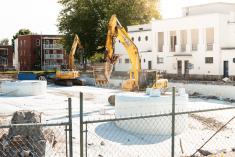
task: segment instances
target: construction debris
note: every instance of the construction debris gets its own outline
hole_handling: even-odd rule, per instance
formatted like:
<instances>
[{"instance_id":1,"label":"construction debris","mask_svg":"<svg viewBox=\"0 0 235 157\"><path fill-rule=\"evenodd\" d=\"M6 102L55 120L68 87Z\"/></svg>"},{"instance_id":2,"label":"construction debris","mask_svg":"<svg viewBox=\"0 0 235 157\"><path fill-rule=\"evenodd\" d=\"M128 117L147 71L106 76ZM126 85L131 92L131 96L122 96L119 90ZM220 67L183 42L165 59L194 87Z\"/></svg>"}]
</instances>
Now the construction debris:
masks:
<instances>
[{"instance_id":1,"label":"construction debris","mask_svg":"<svg viewBox=\"0 0 235 157\"><path fill-rule=\"evenodd\" d=\"M10 157L27 156L25 157L31 156L44 157L46 148L47 138L50 137L50 143L55 144L55 138L48 135L50 131L47 131L46 139L43 133L42 126L37 125L33 125L21 126L14 125L9 129L8 133L4 134L0 139L0 156ZM14 113L14 114L11 121L11 124L16 124L35 123L40 123L41 121L41 114L31 111L18 111Z\"/></svg>"},{"instance_id":2,"label":"construction debris","mask_svg":"<svg viewBox=\"0 0 235 157\"><path fill-rule=\"evenodd\" d=\"M226 77L222 79L223 81L227 83L228 82L233 82L230 80L231 79Z\"/></svg>"},{"instance_id":3,"label":"construction debris","mask_svg":"<svg viewBox=\"0 0 235 157\"><path fill-rule=\"evenodd\" d=\"M18 74L16 73L11 73L13 74L7 73L0 73L0 81L11 80L17 80Z\"/></svg>"}]
</instances>

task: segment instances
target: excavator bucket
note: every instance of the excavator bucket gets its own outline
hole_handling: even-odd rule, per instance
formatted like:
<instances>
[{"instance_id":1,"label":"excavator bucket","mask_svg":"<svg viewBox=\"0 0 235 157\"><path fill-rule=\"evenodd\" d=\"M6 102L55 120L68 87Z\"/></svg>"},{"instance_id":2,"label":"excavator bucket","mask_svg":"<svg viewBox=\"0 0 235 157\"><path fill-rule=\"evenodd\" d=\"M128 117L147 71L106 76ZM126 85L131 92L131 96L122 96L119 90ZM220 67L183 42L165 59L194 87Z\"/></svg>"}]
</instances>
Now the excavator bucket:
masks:
<instances>
[{"instance_id":1,"label":"excavator bucket","mask_svg":"<svg viewBox=\"0 0 235 157\"><path fill-rule=\"evenodd\" d=\"M93 75L95 79L96 85L103 86L107 85L110 79L111 74L113 69L113 64L112 64L109 62L104 62L106 63L95 64L93 67Z\"/></svg>"}]
</instances>

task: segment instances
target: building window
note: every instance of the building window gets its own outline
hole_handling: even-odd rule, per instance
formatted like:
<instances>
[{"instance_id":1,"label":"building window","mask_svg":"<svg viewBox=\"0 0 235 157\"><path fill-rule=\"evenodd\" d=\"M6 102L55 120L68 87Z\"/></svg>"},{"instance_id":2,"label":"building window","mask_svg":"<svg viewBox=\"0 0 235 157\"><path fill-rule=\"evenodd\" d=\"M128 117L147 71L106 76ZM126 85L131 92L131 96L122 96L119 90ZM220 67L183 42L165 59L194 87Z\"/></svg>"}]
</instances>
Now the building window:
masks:
<instances>
[{"instance_id":1,"label":"building window","mask_svg":"<svg viewBox=\"0 0 235 157\"><path fill-rule=\"evenodd\" d=\"M49 50L44 50L44 54L49 54Z\"/></svg>"},{"instance_id":2,"label":"building window","mask_svg":"<svg viewBox=\"0 0 235 157\"><path fill-rule=\"evenodd\" d=\"M145 36L145 40L148 41L148 36Z\"/></svg>"},{"instance_id":3,"label":"building window","mask_svg":"<svg viewBox=\"0 0 235 157\"><path fill-rule=\"evenodd\" d=\"M120 65L122 63L122 59L120 57L119 61Z\"/></svg>"},{"instance_id":4,"label":"building window","mask_svg":"<svg viewBox=\"0 0 235 157\"><path fill-rule=\"evenodd\" d=\"M125 63L127 64L131 62L130 61L129 59L125 59Z\"/></svg>"},{"instance_id":5,"label":"building window","mask_svg":"<svg viewBox=\"0 0 235 157\"><path fill-rule=\"evenodd\" d=\"M132 37L131 40L134 41L134 37Z\"/></svg>"},{"instance_id":6,"label":"building window","mask_svg":"<svg viewBox=\"0 0 235 157\"><path fill-rule=\"evenodd\" d=\"M47 45L51 44L50 43L49 40L46 40L45 43Z\"/></svg>"},{"instance_id":7,"label":"building window","mask_svg":"<svg viewBox=\"0 0 235 157\"><path fill-rule=\"evenodd\" d=\"M213 62L213 57L206 57L205 59L205 63L208 64L212 64Z\"/></svg>"},{"instance_id":8,"label":"building window","mask_svg":"<svg viewBox=\"0 0 235 157\"><path fill-rule=\"evenodd\" d=\"M212 51L213 50L214 36L214 28L206 28L206 39L207 47L207 51Z\"/></svg>"},{"instance_id":9,"label":"building window","mask_svg":"<svg viewBox=\"0 0 235 157\"><path fill-rule=\"evenodd\" d=\"M36 46L40 46L40 40L38 38L36 41Z\"/></svg>"},{"instance_id":10,"label":"building window","mask_svg":"<svg viewBox=\"0 0 235 157\"><path fill-rule=\"evenodd\" d=\"M143 59L144 63L146 62L145 58L144 61Z\"/></svg>"},{"instance_id":11,"label":"building window","mask_svg":"<svg viewBox=\"0 0 235 157\"><path fill-rule=\"evenodd\" d=\"M170 50L171 52L175 52L175 48L177 43L176 31L170 31Z\"/></svg>"},{"instance_id":12,"label":"building window","mask_svg":"<svg viewBox=\"0 0 235 157\"><path fill-rule=\"evenodd\" d=\"M164 62L163 57L157 57L157 64L162 64Z\"/></svg>"},{"instance_id":13,"label":"building window","mask_svg":"<svg viewBox=\"0 0 235 157\"><path fill-rule=\"evenodd\" d=\"M141 37L139 35L138 40L139 41L141 41Z\"/></svg>"},{"instance_id":14,"label":"building window","mask_svg":"<svg viewBox=\"0 0 235 157\"><path fill-rule=\"evenodd\" d=\"M233 58L233 63L235 63L235 58Z\"/></svg>"},{"instance_id":15,"label":"building window","mask_svg":"<svg viewBox=\"0 0 235 157\"><path fill-rule=\"evenodd\" d=\"M164 32L158 32L158 52L163 52L164 38Z\"/></svg>"}]
</instances>

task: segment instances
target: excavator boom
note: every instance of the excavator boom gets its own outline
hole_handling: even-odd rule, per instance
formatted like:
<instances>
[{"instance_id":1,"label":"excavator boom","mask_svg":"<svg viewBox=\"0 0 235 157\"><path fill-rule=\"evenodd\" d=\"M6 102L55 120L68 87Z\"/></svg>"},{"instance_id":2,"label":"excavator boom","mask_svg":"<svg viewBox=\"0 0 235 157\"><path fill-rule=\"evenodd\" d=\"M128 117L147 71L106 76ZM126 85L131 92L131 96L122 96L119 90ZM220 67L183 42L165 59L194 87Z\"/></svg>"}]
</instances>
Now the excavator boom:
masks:
<instances>
[{"instance_id":1,"label":"excavator boom","mask_svg":"<svg viewBox=\"0 0 235 157\"><path fill-rule=\"evenodd\" d=\"M122 43L126 50L130 59L130 60L132 67L130 71L130 80L126 81L127 82L123 84L123 89L130 90L138 89L139 81L139 73L141 69L140 58L139 54L138 49L135 45L131 39L129 35L124 28L120 23L117 18L116 15L112 15L108 25L108 31L106 41L106 49L105 58L106 62L104 66L104 73L105 77L103 78L107 79L103 82L107 83L109 81L111 73L112 73L113 65L117 62L118 56L114 54L115 41L117 39ZM96 83L99 85L102 79L97 78L95 76L96 80ZM132 77L132 73L134 74L134 78ZM95 72L94 71L94 75L97 76Z\"/></svg>"},{"instance_id":2,"label":"excavator boom","mask_svg":"<svg viewBox=\"0 0 235 157\"><path fill-rule=\"evenodd\" d=\"M69 60L68 69L75 69L74 62L74 57L76 50L77 46L79 48L84 48L82 46L79 38L78 35L75 35L73 43L69 54Z\"/></svg>"}]
</instances>

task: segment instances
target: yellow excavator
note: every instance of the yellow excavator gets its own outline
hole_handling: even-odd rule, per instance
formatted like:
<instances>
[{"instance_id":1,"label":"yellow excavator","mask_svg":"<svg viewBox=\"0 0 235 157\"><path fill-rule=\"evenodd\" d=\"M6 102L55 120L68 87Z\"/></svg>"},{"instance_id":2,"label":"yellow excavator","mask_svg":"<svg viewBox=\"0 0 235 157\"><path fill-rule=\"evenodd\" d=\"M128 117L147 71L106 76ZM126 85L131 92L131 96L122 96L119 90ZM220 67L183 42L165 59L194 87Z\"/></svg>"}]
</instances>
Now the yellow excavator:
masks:
<instances>
[{"instance_id":1,"label":"yellow excavator","mask_svg":"<svg viewBox=\"0 0 235 157\"><path fill-rule=\"evenodd\" d=\"M59 70L56 71L55 84L60 85L67 86L71 86L75 84L81 84L80 80L78 79L80 76L79 70L78 72L76 69L74 63L74 57L77 47L81 49L83 48L82 46L79 38L78 35L75 35L74 39L69 55L69 59L68 68L63 69Z\"/></svg>"},{"instance_id":2,"label":"yellow excavator","mask_svg":"<svg viewBox=\"0 0 235 157\"><path fill-rule=\"evenodd\" d=\"M104 76L105 80L99 79L98 75L93 75L95 76L96 84L98 84L107 83L109 80L112 72L113 66L117 61L118 60L118 56L114 54L114 46L117 38L120 42L125 48L128 54L130 60L131 66L130 75L130 79L124 81L122 85L122 89L128 91L133 91L140 90L141 86L140 80L142 71L141 70L141 63L140 56L138 50L138 49L123 26L121 25L116 16L117 15L112 15L108 25L108 31L106 41L106 52L105 59L106 61L104 67ZM165 89L167 88L168 84L166 79L162 79L160 80L156 75L156 80L152 87L154 88Z\"/></svg>"}]
</instances>

